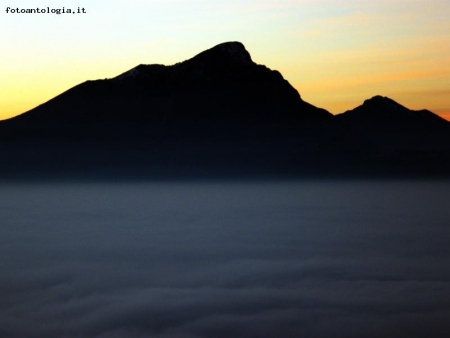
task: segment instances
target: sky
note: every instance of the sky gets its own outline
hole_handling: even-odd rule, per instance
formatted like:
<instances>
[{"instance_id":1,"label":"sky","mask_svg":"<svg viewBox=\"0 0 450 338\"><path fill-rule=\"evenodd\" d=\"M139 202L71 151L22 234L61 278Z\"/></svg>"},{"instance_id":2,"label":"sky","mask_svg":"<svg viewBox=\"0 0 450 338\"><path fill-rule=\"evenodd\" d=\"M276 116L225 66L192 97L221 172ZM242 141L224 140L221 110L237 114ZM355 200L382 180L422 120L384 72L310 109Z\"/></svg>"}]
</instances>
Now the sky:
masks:
<instances>
[{"instance_id":1,"label":"sky","mask_svg":"<svg viewBox=\"0 0 450 338\"><path fill-rule=\"evenodd\" d=\"M255 62L277 70L297 89L304 100L335 114L354 108L370 97L377 95L387 96L411 109L428 109L450 120L450 0L378 0L370 1L348 0L344 1L328 0L177 0L173 1L129 0L92 1L80 0L24 0L20 1L0 0L0 119L5 119L27 111L84 81L114 77L140 64L173 64L190 58L203 51L225 41L239 41L244 44ZM8 6L12 9L83 9L87 12L78 14L26 13L6 13Z\"/></svg>"}]
</instances>

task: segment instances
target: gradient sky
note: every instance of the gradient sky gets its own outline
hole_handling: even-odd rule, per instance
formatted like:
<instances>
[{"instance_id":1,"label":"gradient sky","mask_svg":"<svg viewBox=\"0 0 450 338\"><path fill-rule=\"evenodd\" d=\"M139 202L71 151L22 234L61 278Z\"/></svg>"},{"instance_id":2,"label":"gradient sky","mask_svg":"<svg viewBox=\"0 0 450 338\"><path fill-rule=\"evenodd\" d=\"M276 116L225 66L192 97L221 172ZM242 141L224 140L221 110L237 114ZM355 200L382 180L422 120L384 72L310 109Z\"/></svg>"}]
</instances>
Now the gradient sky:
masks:
<instances>
[{"instance_id":1,"label":"gradient sky","mask_svg":"<svg viewBox=\"0 0 450 338\"><path fill-rule=\"evenodd\" d=\"M0 0L0 120L25 112L81 82L113 77L139 64L159 63L169 65L189 58L224 41L242 41L255 62L278 70L299 92L304 100L337 114L358 106L366 99L378 94L388 96L411 109L428 109L450 120L450 0L378 0L370 1L348 0L344 1L330 0L177 0L173 1L129 0L92 1L80 0L24 0L20 1ZM6 7L18 8L85 8L87 14L6 14Z\"/></svg>"}]
</instances>

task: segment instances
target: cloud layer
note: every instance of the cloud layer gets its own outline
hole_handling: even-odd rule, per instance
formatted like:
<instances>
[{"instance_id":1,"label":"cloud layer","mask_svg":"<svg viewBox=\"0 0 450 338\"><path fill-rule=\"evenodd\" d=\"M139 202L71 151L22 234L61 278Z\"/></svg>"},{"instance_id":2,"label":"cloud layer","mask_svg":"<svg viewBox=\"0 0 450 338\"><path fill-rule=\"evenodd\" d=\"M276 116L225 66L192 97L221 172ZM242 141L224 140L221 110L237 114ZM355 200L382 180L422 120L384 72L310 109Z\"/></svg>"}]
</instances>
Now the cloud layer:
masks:
<instances>
[{"instance_id":1,"label":"cloud layer","mask_svg":"<svg viewBox=\"0 0 450 338\"><path fill-rule=\"evenodd\" d=\"M449 194L450 182L350 181L319 181L311 182L235 183L136 183L3 185L0 199L1 219L0 336L8 337L331 337L438 337L450 332L450 281L448 240L450 212L444 206Z\"/></svg>"}]
</instances>

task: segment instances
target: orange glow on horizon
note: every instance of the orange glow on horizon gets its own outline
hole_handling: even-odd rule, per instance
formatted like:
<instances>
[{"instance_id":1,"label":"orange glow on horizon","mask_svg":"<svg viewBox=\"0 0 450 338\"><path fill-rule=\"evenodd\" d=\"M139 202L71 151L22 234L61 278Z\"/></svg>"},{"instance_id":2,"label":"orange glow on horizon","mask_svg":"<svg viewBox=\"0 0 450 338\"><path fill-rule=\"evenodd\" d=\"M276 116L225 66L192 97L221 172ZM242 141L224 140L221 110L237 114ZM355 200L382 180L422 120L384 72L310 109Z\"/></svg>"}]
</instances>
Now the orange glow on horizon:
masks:
<instances>
[{"instance_id":1,"label":"orange glow on horizon","mask_svg":"<svg viewBox=\"0 0 450 338\"><path fill-rule=\"evenodd\" d=\"M436 114L448 121L450 121L450 109L447 110L438 112Z\"/></svg>"},{"instance_id":2,"label":"orange glow on horizon","mask_svg":"<svg viewBox=\"0 0 450 338\"><path fill-rule=\"evenodd\" d=\"M387 96L410 109L427 109L450 121L450 20L450 1L427 1L381 0L367 1L351 0L343 2L328 0L268 0L216 1L212 3L205 0L167 2L157 1L134 1L117 0L109 3L91 2L87 8L88 14L72 16L53 15L12 15L0 11L0 41L4 47L0 51L0 120L26 112L84 81L114 77L140 64L173 64L190 58L204 50L226 41L242 41L255 62L279 71L300 94L305 101L336 114L355 108L374 95ZM66 0L65 5L80 5L74 0Z\"/></svg>"}]
</instances>

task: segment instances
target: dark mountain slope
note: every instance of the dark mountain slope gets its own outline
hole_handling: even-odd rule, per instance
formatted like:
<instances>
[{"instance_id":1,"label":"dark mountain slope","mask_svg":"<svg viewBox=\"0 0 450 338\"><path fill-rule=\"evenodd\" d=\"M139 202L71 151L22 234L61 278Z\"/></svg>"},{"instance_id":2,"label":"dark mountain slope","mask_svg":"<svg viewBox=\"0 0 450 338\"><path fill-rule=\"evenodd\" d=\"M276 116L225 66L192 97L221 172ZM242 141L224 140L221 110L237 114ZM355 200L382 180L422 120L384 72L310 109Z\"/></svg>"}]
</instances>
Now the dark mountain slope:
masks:
<instances>
[{"instance_id":1,"label":"dark mountain slope","mask_svg":"<svg viewBox=\"0 0 450 338\"><path fill-rule=\"evenodd\" d=\"M338 115L337 118L347 123L366 130L381 131L400 131L417 132L421 133L429 131L434 132L438 129L443 130L447 129L450 125L450 123L437 115L427 110L421 110L417 111L411 110L401 105L388 97L379 96L375 96L370 99L366 100L362 105Z\"/></svg>"},{"instance_id":2,"label":"dark mountain slope","mask_svg":"<svg viewBox=\"0 0 450 338\"><path fill-rule=\"evenodd\" d=\"M129 126L142 128L144 126L204 126L287 125L305 120L330 118L332 115L303 101L298 93L278 72L254 63L243 45L236 41L219 45L201 53L191 59L172 66L154 65L140 65L112 79L85 82L65 92L51 100L23 114L8 121L9 125L19 128L24 127L36 129L78 129L85 132L84 128L102 130L115 127L122 128Z\"/></svg>"},{"instance_id":3,"label":"dark mountain slope","mask_svg":"<svg viewBox=\"0 0 450 338\"><path fill-rule=\"evenodd\" d=\"M85 82L26 113L0 123L0 177L53 177L58 176L99 177L124 175L128 177L191 177L282 176L377 173L387 174L430 173L448 174L450 170L450 152L449 123L428 111L412 111L390 99L378 96L365 101L363 105L335 117L326 111L303 101L298 93L278 72L254 63L242 44L237 41L218 45L186 61L171 66L155 65L140 65L112 79Z\"/></svg>"},{"instance_id":4,"label":"dark mountain slope","mask_svg":"<svg viewBox=\"0 0 450 338\"><path fill-rule=\"evenodd\" d=\"M354 109L336 116L336 120L367 138L374 149L372 156L374 166L382 165L386 168L398 169L410 171L416 170L433 171L444 173L450 169L450 123L437 115L427 110L413 111L386 97L375 96Z\"/></svg>"},{"instance_id":5,"label":"dark mountain slope","mask_svg":"<svg viewBox=\"0 0 450 338\"><path fill-rule=\"evenodd\" d=\"M315 161L314 151L323 141L334 120L331 114L302 100L299 94L278 72L254 63L243 45L237 41L218 45L197 55L191 59L172 66L154 65L140 65L112 79L85 82L22 115L0 123L0 154L2 161L0 172L27 175L33 174L52 176L54 172L90 175L94 172L130 172L153 176L237 175L294 174L303 168L307 170Z\"/></svg>"}]
</instances>

